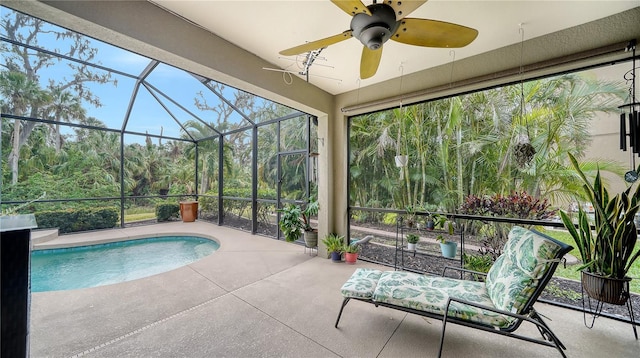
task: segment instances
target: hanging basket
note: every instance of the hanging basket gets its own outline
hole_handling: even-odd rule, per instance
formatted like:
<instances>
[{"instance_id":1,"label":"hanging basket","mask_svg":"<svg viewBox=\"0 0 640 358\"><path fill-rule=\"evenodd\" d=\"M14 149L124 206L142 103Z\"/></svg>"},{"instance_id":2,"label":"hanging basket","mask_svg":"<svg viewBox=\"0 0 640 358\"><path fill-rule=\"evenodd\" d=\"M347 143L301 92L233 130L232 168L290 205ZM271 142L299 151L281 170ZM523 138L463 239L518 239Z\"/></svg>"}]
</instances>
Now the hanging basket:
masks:
<instances>
[{"instance_id":1,"label":"hanging basket","mask_svg":"<svg viewBox=\"0 0 640 358\"><path fill-rule=\"evenodd\" d=\"M628 277L621 279L600 276L586 271L581 271L582 285L588 296L602 302L617 305L624 305L627 301L629 297L629 283L632 279Z\"/></svg>"},{"instance_id":2,"label":"hanging basket","mask_svg":"<svg viewBox=\"0 0 640 358\"><path fill-rule=\"evenodd\" d=\"M408 162L408 155L399 155L395 156L395 161L396 167L403 167L407 166Z\"/></svg>"},{"instance_id":3,"label":"hanging basket","mask_svg":"<svg viewBox=\"0 0 640 358\"><path fill-rule=\"evenodd\" d=\"M516 163L520 168L525 167L529 165L534 156L536 152L535 148L531 144L528 135L524 134L520 134L516 139L516 141L513 147L513 152L515 159Z\"/></svg>"}]
</instances>

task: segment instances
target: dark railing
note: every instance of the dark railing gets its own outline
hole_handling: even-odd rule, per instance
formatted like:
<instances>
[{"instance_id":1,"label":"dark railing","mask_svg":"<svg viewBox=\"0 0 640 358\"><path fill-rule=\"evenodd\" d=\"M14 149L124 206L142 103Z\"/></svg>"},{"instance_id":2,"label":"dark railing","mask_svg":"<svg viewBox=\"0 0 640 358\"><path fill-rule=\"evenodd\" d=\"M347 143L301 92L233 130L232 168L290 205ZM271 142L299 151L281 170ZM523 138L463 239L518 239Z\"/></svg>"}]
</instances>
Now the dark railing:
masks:
<instances>
[{"instance_id":1,"label":"dark railing","mask_svg":"<svg viewBox=\"0 0 640 358\"><path fill-rule=\"evenodd\" d=\"M472 215L452 213L418 211L412 214L418 217L422 217L422 221L429 215L437 215L444 216L451 220L476 221L486 223L492 222L510 224L524 226L531 226L555 228L564 228L564 224L560 221L524 219L517 218L495 217ZM352 222L352 214L359 211L364 212L386 214L391 213L400 216L405 216L409 214L405 210L358 207L354 206L348 208L349 220L347 237L350 237L351 226L358 226L357 223ZM539 301L549 304L582 312L588 314L592 313L581 307L542 298ZM627 323L632 323L631 319L603 312L600 316ZM396 235L396 225L391 225L387 224L390 235ZM394 265L375 261L371 261L380 264L392 267ZM465 240L463 234L461 240ZM369 261L364 258L363 261Z\"/></svg>"}]
</instances>

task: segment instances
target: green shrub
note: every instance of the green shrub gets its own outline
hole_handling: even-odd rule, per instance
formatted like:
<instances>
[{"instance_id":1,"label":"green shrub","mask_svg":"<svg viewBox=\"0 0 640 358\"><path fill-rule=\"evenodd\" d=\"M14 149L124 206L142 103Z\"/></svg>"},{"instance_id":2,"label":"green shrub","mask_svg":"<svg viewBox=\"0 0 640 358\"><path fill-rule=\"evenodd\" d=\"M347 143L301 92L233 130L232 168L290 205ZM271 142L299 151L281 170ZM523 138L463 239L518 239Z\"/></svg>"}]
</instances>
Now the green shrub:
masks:
<instances>
[{"instance_id":1,"label":"green shrub","mask_svg":"<svg viewBox=\"0 0 640 358\"><path fill-rule=\"evenodd\" d=\"M491 196L486 195L482 196L470 195L466 197L465 201L460 207L458 212L462 214L510 218L516 218L538 220L542 220L550 218L555 215L557 210L551 208L547 199L536 198L524 192L513 192L506 196L499 194ZM508 238L508 234L514 224L507 223L491 222L487 223L475 219L470 225L466 226L467 232L472 235L480 234L482 238L482 246L480 250L481 255L487 254L492 256L494 261L502 253L502 249Z\"/></svg>"},{"instance_id":2,"label":"green shrub","mask_svg":"<svg viewBox=\"0 0 640 358\"><path fill-rule=\"evenodd\" d=\"M38 228L58 228L61 233L66 233L111 228L116 227L119 216L117 208L108 208L78 209L70 209L58 211L53 211L39 212L35 213Z\"/></svg>"},{"instance_id":3,"label":"green shrub","mask_svg":"<svg viewBox=\"0 0 640 358\"><path fill-rule=\"evenodd\" d=\"M487 273L490 269L493 264L493 259L491 255L475 255L463 254L464 268L467 269L480 272Z\"/></svg>"},{"instance_id":4,"label":"green shrub","mask_svg":"<svg viewBox=\"0 0 640 358\"><path fill-rule=\"evenodd\" d=\"M158 222L168 221L172 218L179 218L179 204L175 203L166 203L164 204L158 204L156 207L156 217Z\"/></svg>"},{"instance_id":5,"label":"green shrub","mask_svg":"<svg viewBox=\"0 0 640 358\"><path fill-rule=\"evenodd\" d=\"M384 224L391 225L395 225L398 215L397 213L387 213L384 215L383 222Z\"/></svg>"}]
</instances>

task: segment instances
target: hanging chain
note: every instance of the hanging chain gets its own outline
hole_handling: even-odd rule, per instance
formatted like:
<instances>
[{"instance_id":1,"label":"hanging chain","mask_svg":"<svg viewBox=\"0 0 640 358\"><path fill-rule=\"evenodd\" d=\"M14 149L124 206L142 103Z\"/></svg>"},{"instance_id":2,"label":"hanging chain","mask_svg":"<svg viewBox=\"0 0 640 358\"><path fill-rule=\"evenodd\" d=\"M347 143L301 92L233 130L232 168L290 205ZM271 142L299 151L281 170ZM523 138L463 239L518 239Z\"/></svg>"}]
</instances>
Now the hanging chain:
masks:
<instances>
[{"instance_id":1,"label":"hanging chain","mask_svg":"<svg viewBox=\"0 0 640 358\"><path fill-rule=\"evenodd\" d=\"M452 88L453 72L454 68L455 54L455 50L450 50L449 55L452 56L451 66L450 75L450 79L449 88Z\"/></svg>"},{"instance_id":2,"label":"hanging chain","mask_svg":"<svg viewBox=\"0 0 640 358\"><path fill-rule=\"evenodd\" d=\"M524 109L525 103L524 96L523 63L523 59L524 37L524 29L520 23L519 32L521 35L520 58L520 66L519 70L520 76L520 124L524 126L528 136L529 134L528 126L524 118Z\"/></svg>"}]
</instances>

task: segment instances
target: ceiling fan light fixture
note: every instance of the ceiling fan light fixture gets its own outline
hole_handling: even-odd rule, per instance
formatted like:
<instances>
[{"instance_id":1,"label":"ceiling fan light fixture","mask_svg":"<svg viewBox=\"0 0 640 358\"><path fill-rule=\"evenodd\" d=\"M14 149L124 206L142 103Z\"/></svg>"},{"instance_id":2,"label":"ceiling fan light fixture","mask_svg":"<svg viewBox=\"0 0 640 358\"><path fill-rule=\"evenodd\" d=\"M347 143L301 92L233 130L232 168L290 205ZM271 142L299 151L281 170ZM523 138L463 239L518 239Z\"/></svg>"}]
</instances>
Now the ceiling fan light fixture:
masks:
<instances>
[{"instance_id":1,"label":"ceiling fan light fixture","mask_svg":"<svg viewBox=\"0 0 640 358\"><path fill-rule=\"evenodd\" d=\"M375 26L375 25L363 30L360 34L360 38L359 39L363 45L367 46L370 50L376 50L380 48L384 42L390 38L391 34L390 29L383 26Z\"/></svg>"},{"instance_id":2,"label":"ceiling fan light fixture","mask_svg":"<svg viewBox=\"0 0 640 358\"><path fill-rule=\"evenodd\" d=\"M371 16L363 13L359 13L353 16L350 27L354 36L365 46L372 50L378 50L391 36L398 29L398 23L393 8L385 4L371 4L368 8L371 13Z\"/></svg>"}]
</instances>

